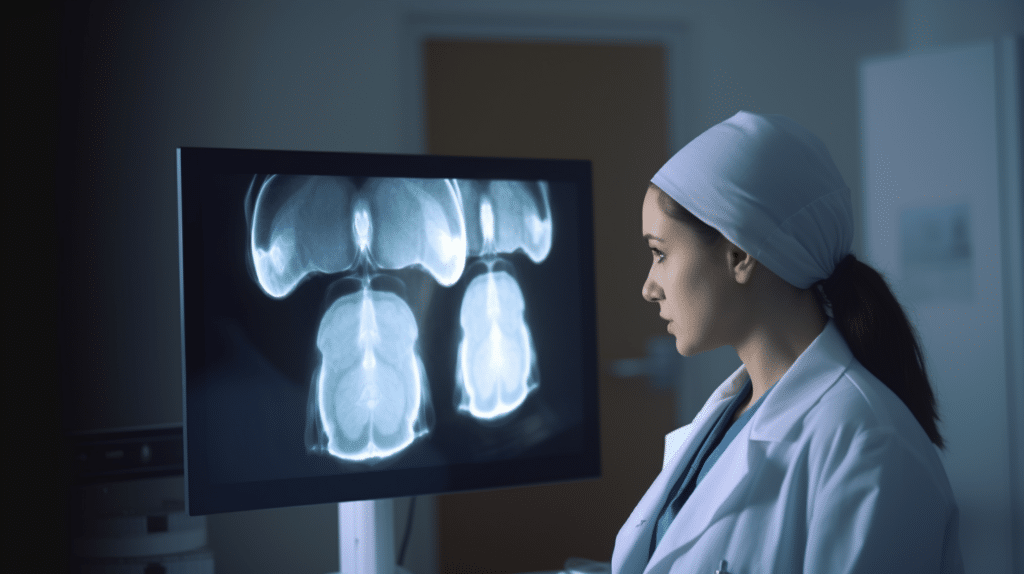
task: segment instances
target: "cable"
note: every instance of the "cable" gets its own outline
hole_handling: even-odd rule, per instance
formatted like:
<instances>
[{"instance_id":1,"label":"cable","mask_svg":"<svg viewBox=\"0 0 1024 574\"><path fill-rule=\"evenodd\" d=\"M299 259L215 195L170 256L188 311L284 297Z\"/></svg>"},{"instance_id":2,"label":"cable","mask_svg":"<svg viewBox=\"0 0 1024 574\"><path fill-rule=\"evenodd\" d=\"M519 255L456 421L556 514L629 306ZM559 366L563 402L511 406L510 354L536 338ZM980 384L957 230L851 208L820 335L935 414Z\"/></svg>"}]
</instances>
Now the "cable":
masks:
<instances>
[{"instance_id":1,"label":"cable","mask_svg":"<svg viewBox=\"0 0 1024 574\"><path fill-rule=\"evenodd\" d=\"M411 532L416 500L417 497L410 497L409 509L407 515L407 521L398 557L397 564L404 567L404 559Z\"/></svg>"}]
</instances>

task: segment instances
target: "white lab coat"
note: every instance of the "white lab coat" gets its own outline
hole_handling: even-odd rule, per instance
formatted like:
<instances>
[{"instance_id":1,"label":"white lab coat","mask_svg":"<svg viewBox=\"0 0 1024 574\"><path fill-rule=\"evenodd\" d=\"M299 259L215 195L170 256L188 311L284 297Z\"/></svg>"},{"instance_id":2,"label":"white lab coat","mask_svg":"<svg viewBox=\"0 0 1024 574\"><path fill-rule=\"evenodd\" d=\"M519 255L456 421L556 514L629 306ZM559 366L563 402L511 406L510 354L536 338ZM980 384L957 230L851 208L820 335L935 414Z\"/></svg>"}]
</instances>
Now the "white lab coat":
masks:
<instances>
[{"instance_id":1,"label":"white lab coat","mask_svg":"<svg viewBox=\"0 0 1024 574\"><path fill-rule=\"evenodd\" d=\"M716 419L747 380L745 366L736 371L711 396L692 423L667 435L665 466L617 535L612 561L612 574L713 574L725 559L728 574L963 573L956 503L936 449L900 399L858 362L831 321L776 385L687 500L648 562L652 531L671 488Z\"/></svg>"}]
</instances>

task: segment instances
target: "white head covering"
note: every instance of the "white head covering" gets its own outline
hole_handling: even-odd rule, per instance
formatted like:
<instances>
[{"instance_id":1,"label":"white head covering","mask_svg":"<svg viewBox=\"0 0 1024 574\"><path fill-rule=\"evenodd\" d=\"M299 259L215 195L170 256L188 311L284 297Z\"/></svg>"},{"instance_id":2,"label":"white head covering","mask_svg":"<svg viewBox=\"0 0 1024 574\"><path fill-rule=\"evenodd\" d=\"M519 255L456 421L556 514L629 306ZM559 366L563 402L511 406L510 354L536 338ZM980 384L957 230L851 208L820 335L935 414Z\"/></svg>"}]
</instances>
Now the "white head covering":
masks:
<instances>
[{"instance_id":1,"label":"white head covering","mask_svg":"<svg viewBox=\"0 0 1024 574\"><path fill-rule=\"evenodd\" d=\"M830 276L837 265L851 250L853 233L852 208L850 193L824 145L818 138L789 118L779 115L761 115L742 111L704 132L675 154L651 180L682 206L792 285L804 289Z\"/></svg>"}]
</instances>

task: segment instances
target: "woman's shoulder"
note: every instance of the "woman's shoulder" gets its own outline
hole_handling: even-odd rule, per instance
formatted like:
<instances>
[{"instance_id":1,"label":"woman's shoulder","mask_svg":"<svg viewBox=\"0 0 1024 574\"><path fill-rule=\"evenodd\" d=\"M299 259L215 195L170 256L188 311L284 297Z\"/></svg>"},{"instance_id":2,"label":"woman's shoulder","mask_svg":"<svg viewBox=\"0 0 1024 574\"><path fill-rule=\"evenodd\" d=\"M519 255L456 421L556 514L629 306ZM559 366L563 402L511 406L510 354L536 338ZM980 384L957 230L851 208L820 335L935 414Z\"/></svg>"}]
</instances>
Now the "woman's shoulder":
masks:
<instances>
[{"instance_id":1,"label":"woman's shoulder","mask_svg":"<svg viewBox=\"0 0 1024 574\"><path fill-rule=\"evenodd\" d=\"M913 439L917 443L921 439L928 443L927 436L905 404L881 381L854 358L843 373L829 389L821 395L820 399L808 413L808 417L824 427L858 429L862 432L893 433Z\"/></svg>"},{"instance_id":2,"label":"woman's shoulder","mask_svg":"<svg viewBox=\"0 0 1024 574\"><path fill-rule=\"evenodd\" d=\"M934 476L943 489L948 488L945 472L935 447L905 404L884 384L854 359L842 376L823 394L818 402L806 413L803 433L812 457L820 460L835 459L837 464L853 455L861 460L860 466L867 468L884 464L903 467L913 466L921 473Z\"/></svg>"}]
</instances>

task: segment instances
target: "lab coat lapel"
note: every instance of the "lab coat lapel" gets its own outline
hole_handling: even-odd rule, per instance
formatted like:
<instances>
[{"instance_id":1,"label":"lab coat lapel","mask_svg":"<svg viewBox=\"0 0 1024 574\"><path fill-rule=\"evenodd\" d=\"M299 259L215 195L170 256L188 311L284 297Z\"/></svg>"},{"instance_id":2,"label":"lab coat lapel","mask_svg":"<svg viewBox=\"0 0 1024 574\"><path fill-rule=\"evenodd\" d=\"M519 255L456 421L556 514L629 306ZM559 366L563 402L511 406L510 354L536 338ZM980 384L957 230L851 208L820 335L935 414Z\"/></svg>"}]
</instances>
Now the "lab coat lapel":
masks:
<instances>
[{"instance_id":1,"label":"lab coat lapel","mask_svg":"<svg viewBox=\"0 0 1024 574\"><path fill-rule=\"evenodd\" d=\"M730 399L740 391L747 378L745 367L741 367L717 388L691 424L674 432L688 435L683 440L676 453L669 458L662 471L642 498L617 536L612 563L612 571L619 574L638 574L644 571L648 563L650 543L658 514L665 504L671 489L682 473L687 470L686 466L719 416L727 407ZM626 549L620 555L618 549Z\"/></svg>"},{"instance_id":2,"label":"lab coat lapel","mask_svg":"<svg viewBox=\"0 0 1024 574\"><path fill-rule=\"evenodd\" d=\"M694 491L666 532L663 540L651 557L647 572L661 572L660 563L667 558L673 558L693 545L715 520L726 513L733 512L742 504L749 487L747 483L753 479L750 469L759 467L763 460L765 451L762 445L748 441L745 436L749 431L745 429L733 440L727 455L722 455Z\"/></svg>"}]
</instances>

